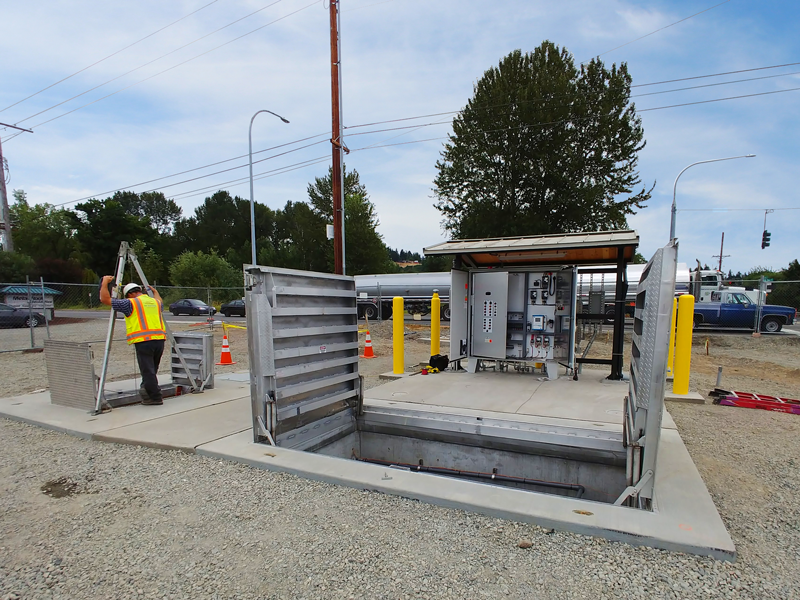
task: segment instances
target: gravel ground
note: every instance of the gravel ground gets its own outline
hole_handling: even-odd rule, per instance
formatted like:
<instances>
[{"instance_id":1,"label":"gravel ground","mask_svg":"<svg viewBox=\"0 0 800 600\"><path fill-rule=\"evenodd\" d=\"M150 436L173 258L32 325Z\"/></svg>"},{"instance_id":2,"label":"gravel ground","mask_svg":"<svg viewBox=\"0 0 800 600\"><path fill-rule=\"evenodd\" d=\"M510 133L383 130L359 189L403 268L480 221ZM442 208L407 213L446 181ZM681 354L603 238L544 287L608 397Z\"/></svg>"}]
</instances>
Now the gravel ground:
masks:
<instances>
[{"instance_id":1,"label":"gravel ground","mask_svg":"<svg viewBox=\"0 0 800 600\"><path fill-rule=\"evenodd\" d=\"M254 599L371 598L800 598L800 498L799 417L791 415L710 405L672 404L668 407L739 551L739 561L734 564L610 542L456 511L396 497L333 486L187 454L86 441L0 419L0 598L250 598ZM723 382L739 389L799 395L800 340L762 336L711 336L706 357L705 336L695 341L691 387L705 393L714 385L717 363L725 367ZM360 362L369 382L378 383L377 373L390 369L390 324L369 325L378 359ZM406 364L424 360L430 352L424 327L407 323ZM247 367L244 337L235 341L231 335L236 370ZM72 493L56 499L59 491Z\"/></svg>"},{"instance_id":2,"label":"gravel ground","mask_svg":"<svg viewBox=\"0 0 800 600\"><path fill-rule=\"evenodd\" d=\"M588 598L797 598L800 581L796 570L798 513L778 509L792 496L788 487L771 500L767 520L754 519L755 511L741 507L725 517L743 558L734 564L631 546L475 515L390 496L318 483L188 454L85 441L22 424L0 421L0 439L4 448L0 479L0 598L240 598L244 599L381 598ZM75 495L55 498L42 492L42 486L57 479ZM724 479L736 476L729 471L718 475Z\"/></svg>"}]
</instances>

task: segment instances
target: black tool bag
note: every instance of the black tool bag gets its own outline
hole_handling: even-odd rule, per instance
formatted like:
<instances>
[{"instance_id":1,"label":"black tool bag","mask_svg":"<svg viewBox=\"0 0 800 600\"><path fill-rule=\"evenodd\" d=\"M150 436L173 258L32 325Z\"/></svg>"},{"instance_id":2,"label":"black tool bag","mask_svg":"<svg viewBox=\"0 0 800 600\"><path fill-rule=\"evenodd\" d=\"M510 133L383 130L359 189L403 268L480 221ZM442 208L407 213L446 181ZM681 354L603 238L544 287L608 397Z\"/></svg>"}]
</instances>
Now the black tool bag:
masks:
<instances>
[{"instance_id":1,"label":"black tool bag","mask_svg":"<svg viewBox=\"0 0 800 600\"><path fill-rule=\"evenodd\" d=\"M449 357L446 355L437 354L430 357L429 364L431 367L439 369L441 371L445 370L449 364Z\"/></svg>"}]
</instances>

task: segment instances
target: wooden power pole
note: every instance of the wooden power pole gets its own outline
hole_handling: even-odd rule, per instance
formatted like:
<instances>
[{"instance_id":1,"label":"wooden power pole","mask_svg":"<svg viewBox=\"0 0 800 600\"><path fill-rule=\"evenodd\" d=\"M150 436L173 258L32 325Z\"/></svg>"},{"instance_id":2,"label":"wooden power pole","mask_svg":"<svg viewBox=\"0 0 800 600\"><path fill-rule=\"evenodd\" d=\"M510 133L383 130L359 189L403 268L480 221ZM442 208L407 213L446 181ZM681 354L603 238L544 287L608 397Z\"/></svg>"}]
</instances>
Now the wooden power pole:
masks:
<instances>
[{"instance_id":1,"label":"wooden power pole","mask_svg":"<svg viewBox=\"0 0 800 600\"><path fill-rule=\"evenodd\" d=\"M332 180L334 244L334 265L336 274L345 274L344 219L343 144L342 137L341 112L341 82L340 61L339 8L340 0L329 0L330 20L331 75L332 121Z\"/></svg>"},{"instance_id":2,"label":"wooden power pole","mask_svg":"<svg viewBox=\"0 0 800 600\"><path fill-rule=\"evenodd\" d=\"M7 193L5 177L5 162L2 151L2 144L0 139L0 208L2 212L0 216L3 220L4 238L3 250L10 252L14 252L14 248L10 218L10 214ZM22 132L34 133L30 130L3 123L0 123L0 127L7 127L18 130Z\"/></svg>"}]
</instances>

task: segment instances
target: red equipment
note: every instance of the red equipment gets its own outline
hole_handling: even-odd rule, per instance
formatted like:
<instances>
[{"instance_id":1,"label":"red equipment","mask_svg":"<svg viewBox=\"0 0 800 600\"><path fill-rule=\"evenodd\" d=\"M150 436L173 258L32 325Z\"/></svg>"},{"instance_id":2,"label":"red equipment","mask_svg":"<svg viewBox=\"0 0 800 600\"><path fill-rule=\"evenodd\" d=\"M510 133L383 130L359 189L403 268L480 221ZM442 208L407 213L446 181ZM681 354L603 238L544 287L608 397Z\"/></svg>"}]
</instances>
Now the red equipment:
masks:
<instances>
[{"instance_id":1,"label":"red equipment","mask_svg":"<svg viewBox=\"0 0 800 600\"><path fill-rule=\"evenodd\" d=\"M759 409L795 414L800 414L800 400L772 396L752 393L734 391L722 396L721 394L719 401L720 405Z\"/></svg>"}]
</instances>

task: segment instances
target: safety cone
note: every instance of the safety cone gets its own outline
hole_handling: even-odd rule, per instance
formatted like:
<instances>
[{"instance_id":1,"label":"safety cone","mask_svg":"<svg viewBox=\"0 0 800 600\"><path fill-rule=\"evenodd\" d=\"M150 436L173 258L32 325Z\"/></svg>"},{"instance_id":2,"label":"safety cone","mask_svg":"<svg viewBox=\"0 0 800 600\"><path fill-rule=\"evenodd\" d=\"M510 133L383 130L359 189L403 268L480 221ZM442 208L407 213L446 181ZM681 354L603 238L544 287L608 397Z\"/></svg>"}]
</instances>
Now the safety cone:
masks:
<instances>
[{"instance_id":1,"label":"safety cone","mask_svg":"<svg viewBox=\"0 0 800 600\"><path fill-rule=\"evenodd\" d=\"M370 334L368 330L366 332L366 338L365 343L364 354L359 357L368 359L375 358L375 353L374 355Z\"/></svg>"},{"instance_id":2,"label":"safety cone","mask_svg":"<svg viewBox=\"0 0 800 600\"><path fill-rule=\"evenodd\" d=\"M236 364L236 362L232 361L232 358L229 346L227 334L224 334L223 339L220 362L216 363L218 365L229 365Z\"/></svg>"}]
</instances>

